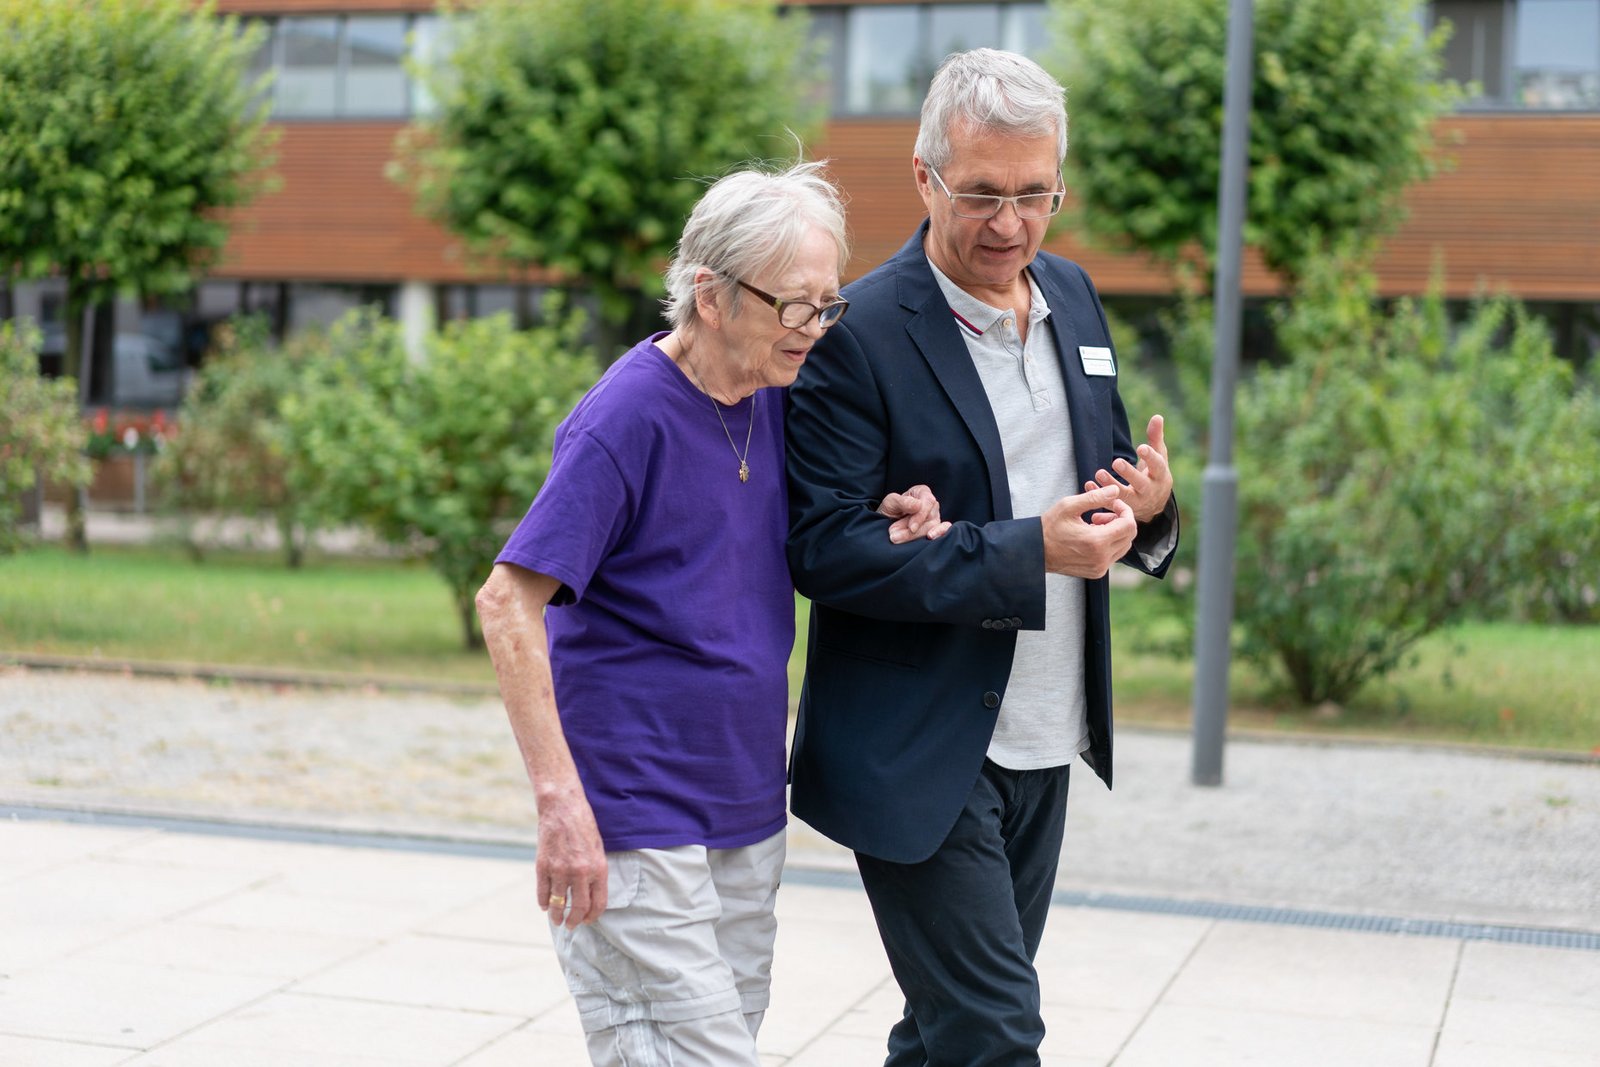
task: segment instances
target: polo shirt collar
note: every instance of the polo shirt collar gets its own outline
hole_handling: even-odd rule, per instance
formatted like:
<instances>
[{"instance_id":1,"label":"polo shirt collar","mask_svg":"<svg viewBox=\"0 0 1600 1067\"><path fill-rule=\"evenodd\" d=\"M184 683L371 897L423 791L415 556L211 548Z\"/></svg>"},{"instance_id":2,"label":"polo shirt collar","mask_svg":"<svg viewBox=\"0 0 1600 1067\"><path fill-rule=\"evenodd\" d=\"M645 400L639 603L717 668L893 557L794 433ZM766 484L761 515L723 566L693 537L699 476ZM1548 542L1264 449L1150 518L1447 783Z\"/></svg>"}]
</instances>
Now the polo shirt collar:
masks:
<instances>
[{"instance_id":1,"label":"polo shirt collar","mask_svg":"<svg viewBox=\"0 0 1600 1067\"><path fill-rule=\"evenodd\" d=\"M1009 309L996 308L967 292L946 276L929 257L928 264L964 336L977 339L1009 313ZM1024 273L1030 289L1030 326L1048 317L1050 310L1043 294L1029 271L1025 269Z\"/></svg>"}]
</instances>

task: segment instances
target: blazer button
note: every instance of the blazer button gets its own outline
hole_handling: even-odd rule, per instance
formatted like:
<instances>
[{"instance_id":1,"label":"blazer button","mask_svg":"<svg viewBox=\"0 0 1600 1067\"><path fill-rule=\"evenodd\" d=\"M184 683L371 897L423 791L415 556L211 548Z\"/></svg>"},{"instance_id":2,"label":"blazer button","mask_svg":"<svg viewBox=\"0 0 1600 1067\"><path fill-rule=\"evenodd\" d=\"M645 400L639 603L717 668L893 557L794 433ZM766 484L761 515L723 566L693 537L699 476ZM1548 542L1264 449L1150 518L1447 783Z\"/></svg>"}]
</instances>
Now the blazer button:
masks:
<instances>
[{"instance_id":1,"label":"blazer button","mask_svg":"<svg viewBox=\"0 0 1600 1067\"><path fill-rule=\"evenodd\" d=\"M986 691L982 697L985 707L992 710L999 707L1001 700L999 694L993 691Z\"/></svg>"},{"instance_id":2,"label":"blazer button","mask_svg":"<svg viewBox=\"0 0 1600 1067\"><path fill-rule=\"evenodd\" d=\"M1021 626L1022 620L1018 617L1013 617L1009 620L1012 627L1017 628Z\"/></svg>"}]
</instances>

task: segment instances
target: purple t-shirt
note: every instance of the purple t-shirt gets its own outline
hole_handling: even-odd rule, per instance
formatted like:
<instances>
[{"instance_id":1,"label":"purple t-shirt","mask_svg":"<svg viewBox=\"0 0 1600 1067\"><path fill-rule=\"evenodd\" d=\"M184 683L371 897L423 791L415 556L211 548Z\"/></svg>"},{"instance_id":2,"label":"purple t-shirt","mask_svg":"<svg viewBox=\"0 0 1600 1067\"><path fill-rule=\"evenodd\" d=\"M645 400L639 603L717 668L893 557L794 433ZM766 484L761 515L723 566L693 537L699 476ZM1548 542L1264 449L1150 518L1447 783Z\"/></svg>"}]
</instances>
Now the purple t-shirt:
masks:
<instances>
[{"instance_id":1,"label":"purple t-shirt","mask_svg":"<svg viewBox=\"0 0 1600 1067\"><path fill-rule=\"evenodd\" d=\"M612 366L558 428L549 477L497 560L543 573L564 583L546 615L556 698L562 725L607 851L695 844L730 849L763 840L785 826L785 731L787 712L787 661L794 639L793 590L784 554L787 519L781 390L764 389L722 413L741 452L749 429L749 482L739 482L737 458L711 404L655 343L659 334L636 346Z\"/></svg>"}]
</instances>

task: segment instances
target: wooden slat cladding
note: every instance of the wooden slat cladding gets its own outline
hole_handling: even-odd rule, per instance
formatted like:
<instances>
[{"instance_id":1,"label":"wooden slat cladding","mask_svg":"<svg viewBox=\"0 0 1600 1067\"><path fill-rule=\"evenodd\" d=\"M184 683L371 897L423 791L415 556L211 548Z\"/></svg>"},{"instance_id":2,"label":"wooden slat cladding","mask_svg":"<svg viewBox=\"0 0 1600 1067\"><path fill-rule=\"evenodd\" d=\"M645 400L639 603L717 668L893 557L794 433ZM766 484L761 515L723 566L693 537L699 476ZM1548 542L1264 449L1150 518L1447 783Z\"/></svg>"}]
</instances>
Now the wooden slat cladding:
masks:
<instances>
[{"instance_id":1,"label":"wooden slat cladding","mask_svg":"<svg viewBox=\"0 0 1600 1067\"><path fill-rule=\"evenodd\" d=\"M384 172L401 126L391 122L290 123L281 127L276 171L281 187L237 214L233 234L214 273L228 278L368 282L396 282L408 279L448 282L499 278L505 273L490 265L472 263L460 240L416 214L410 192L387 178Z\"/></svg>"},{"instance_id":2,"label":"wooden slat cladding","mask_svg":"<svg viewBox=\"0 0 1600 1067\"><path fill-rule=\"evenodd\" d=\"M1486 287L1507 289L1527 299L1600 300L1600 115L1459 115L1442 122L1438 138L1455 164L1446 172L1408 192L1408 220L1386 243L1378 264L1382 291L1391 295L1424 291L1438 262L1451 295L1466 296ZM860 272L895 251L922 217L909 169L916 124L909 120L865 121L834 121L816 154L832 160L836 177L851 195L850 216L855 243L852 271ZM1050 239L1047 248L1082 263L1104 292L1157 295L1172 289L1167 273L1144 257L1114 254L1064 232ZM1254 255L1246 255L1244 286L1253 296L1273 293L1277 285Z\"/></svg>"},{"instance_id":3,"label":"wooden slat cladding","mask_svg":"<svg viewBox=\"0 0 1600 1067\"><path fill-rule=\"evenodd\" d=\"M1600 114L1465 114L1442 122L1438 138L1454 167L1408 193L1409 221L1386 245L1378 265L1385 293L1417 292L1426 287L1438 258L1452 295L1469 295L1484 287L1505 289L1527 299L1600 301Z\"/></svg>"},{"instance_id":4,"label":"wooden slat cladding","mask_svg":"<svg viewBox=\"0 0 1600 1067\"><path fill-rule=\"evenodd\" d=\"M1600 115L1500 114L1455 116L1441 124L1440 139L1455 162L1452 169L1408 193L1409 220L1386 244L1378 264L1385 294L1420 293L1440 262L1451 295L1469 295L1486 286L1506 289L1528 299L1600 301ZM459 281L494 273L469 268L458 241L414 215L409 194L383 177L398 125L391 123L285 123L278 153L283 187L244 212L218 274L230 277L368 281L411 279ZM896 251L923 216L909 171L916 123L913 119L832 121L814 155L831 160L834 174L848 194L855 247L850 273L857 275ZM1104 292L1124 294L1165 293L1172 287L1164 271L1140 257L1114 254L1063 233L1047 246L1084 264ZM1244 277L1247 291L1259 295L1274 291L1273 279L1248 255Z\"/></svg>"}]
</instances>

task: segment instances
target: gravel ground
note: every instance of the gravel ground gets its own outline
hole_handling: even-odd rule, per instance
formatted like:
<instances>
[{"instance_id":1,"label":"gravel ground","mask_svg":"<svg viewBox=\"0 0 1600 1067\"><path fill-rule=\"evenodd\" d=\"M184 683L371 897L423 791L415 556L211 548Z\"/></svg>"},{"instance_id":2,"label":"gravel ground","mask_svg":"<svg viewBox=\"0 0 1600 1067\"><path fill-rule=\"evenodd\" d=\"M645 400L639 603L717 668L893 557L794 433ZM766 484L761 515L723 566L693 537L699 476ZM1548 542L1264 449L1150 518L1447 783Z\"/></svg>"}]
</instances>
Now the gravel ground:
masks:
<instances>
[{"instance_id":1,"label":"gravel ground","mask_svg":"<svg viewBox=\"0 0 1600 1067\"><path fill-rule=\"evenodd\" d=\"M1188 736L1126 729L1118 735L1116 792L1108 793L1084 766L1075 768L1060 889L1600 931L1600 760L1553 761L1411 746L1234 740L1228 743L1223 788L1190 786ZM528 843L535 839L531 795L498 700L384 692L254 686L0 667L0 804L48 805ZM849 857L797 821L791 825L791 861L811 866L849 867Z\"/></svg>"}]
</instances>

